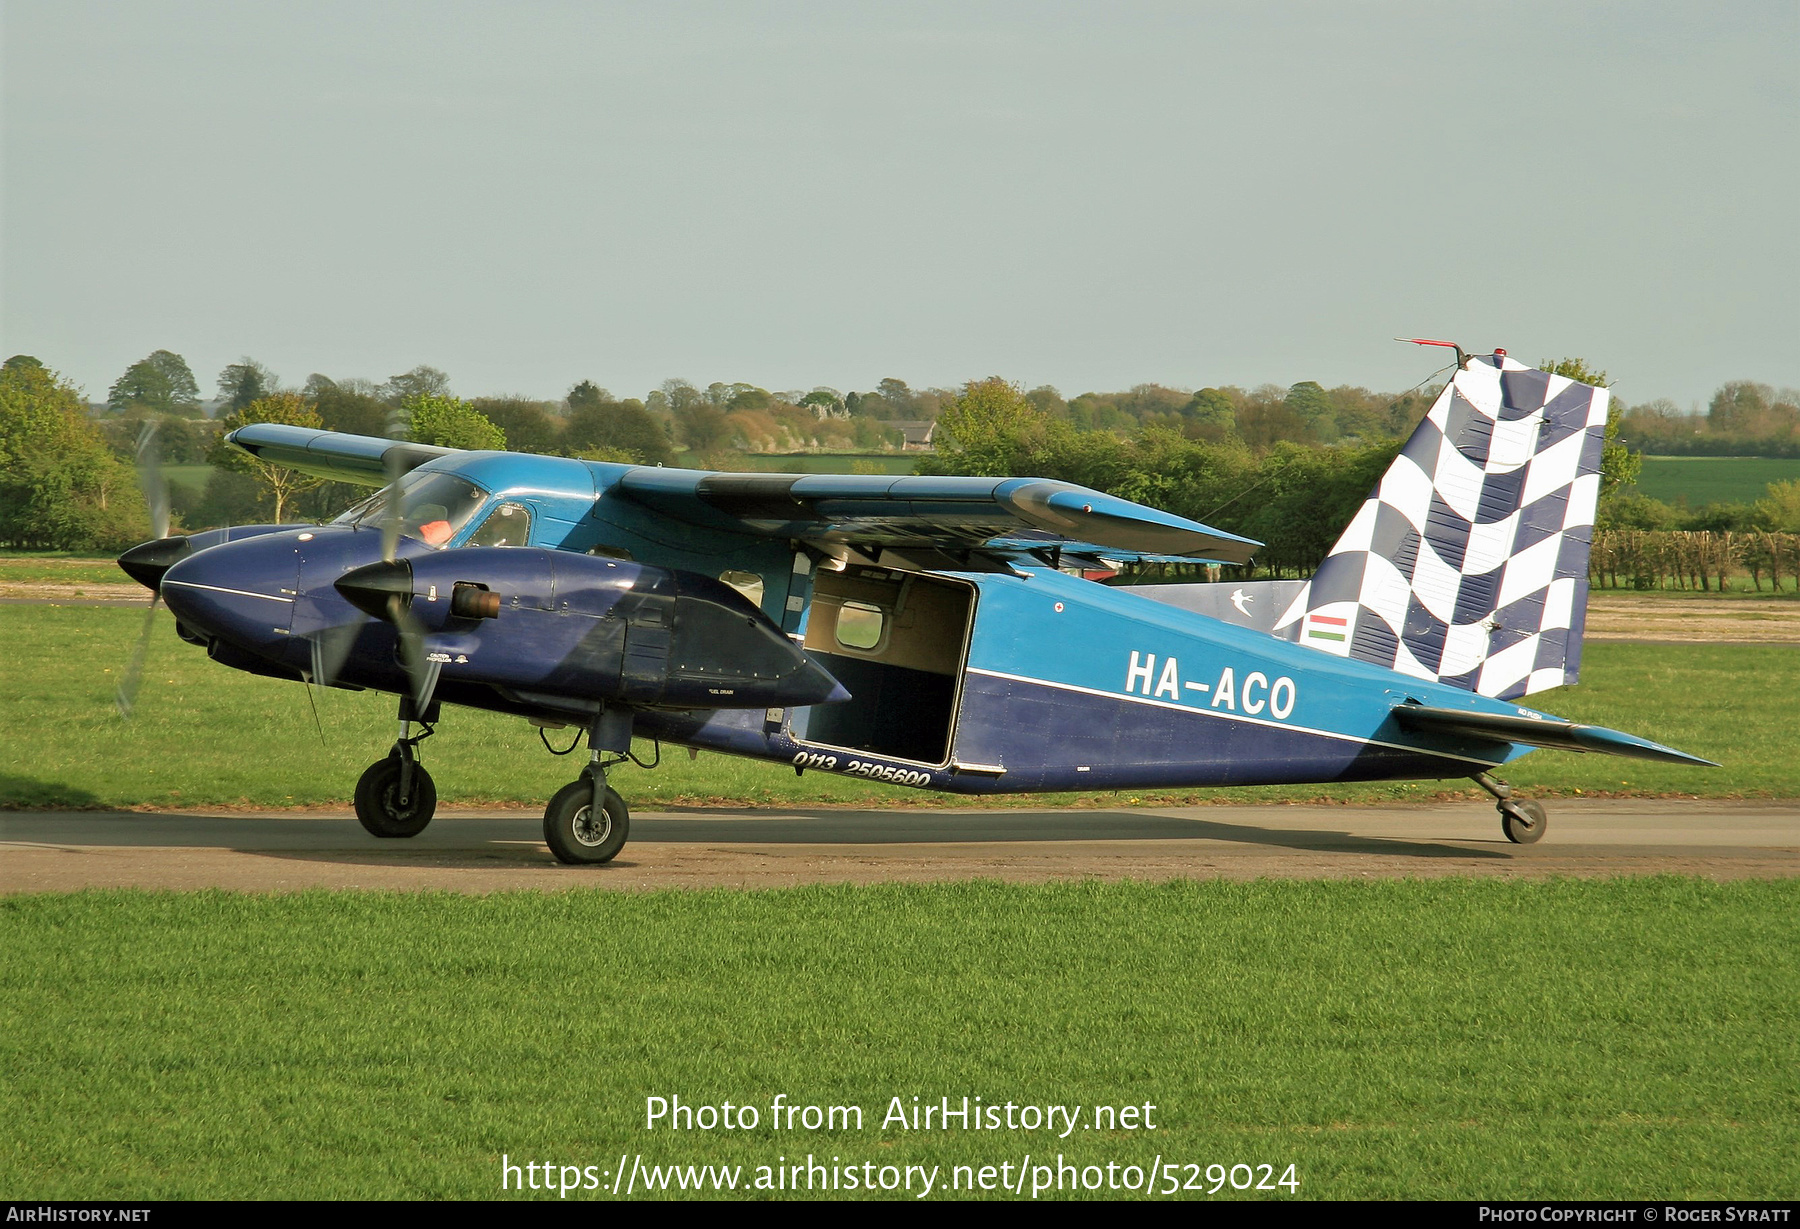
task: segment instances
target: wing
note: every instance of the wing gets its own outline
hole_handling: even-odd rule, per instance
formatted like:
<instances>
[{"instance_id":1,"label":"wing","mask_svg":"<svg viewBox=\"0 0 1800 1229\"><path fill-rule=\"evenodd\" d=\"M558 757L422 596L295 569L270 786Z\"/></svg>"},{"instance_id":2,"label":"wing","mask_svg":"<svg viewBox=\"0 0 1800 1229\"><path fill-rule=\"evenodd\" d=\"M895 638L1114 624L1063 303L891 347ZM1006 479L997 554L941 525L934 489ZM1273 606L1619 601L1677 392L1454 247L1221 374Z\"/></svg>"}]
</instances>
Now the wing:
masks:
<instances>
[{"instance_id":1,"label":"wing","mask_svg":"<svg viewBox=\"0 0 1800 1229\"><path fill-rule=\"evenodd\" d=\"M1046 479L859 475L727 474L640 467L623 472L613 489L619 494L672 519L704 527L769 536L910 551L977 551L996 539L1007 539L1023 550L1022 537L1046 549L1060 543L1228 563L1247 563L1262 543L1079 486Z\"/></svg>"},{"instance_id":2,"label":"wing","mask_svg":"<svg viewBox=\"0 0 1800 1229\"><path fill-rule=\"evenodd\" d=\"M553 464L589 466L603 490L677 521L727 531L909 553L934 566L963 566L970 551L1006 557L1063 549L1120 551L1142 556L1247 564L1262 543L1077 485L1045 479L707 472L657 467L626 467L538 457ZM459 450L263 422L238 428L226 440L261 460L334 480L379 486L429 460L458 454Z\"/></svg>"},{"instance_id":3,"label":"wing","mask_svg":"<svg viewBox=\"0 0 1800 1229\"><path fill-rule=\"evenodd\" d=\"M275 423L253 423L228 433L225 440L262 461L329 479L378 487L430 460L455 454L460 450L374 437L359 436Z\"/></svg>"},{"instance_id":4,"label":"wing","mask_svg":"<svg viewBox=\"0 0 1800 1229\"><path fill-rule=\"evenodd\" d=\"M1714 762L1619 731L1552 718L1514 716L1403 704L1395 708L1392 715L1401 726L1418 731L1577 752L1597 752L1665 762L1717 766Z\"/></svg>"}]
</instances>

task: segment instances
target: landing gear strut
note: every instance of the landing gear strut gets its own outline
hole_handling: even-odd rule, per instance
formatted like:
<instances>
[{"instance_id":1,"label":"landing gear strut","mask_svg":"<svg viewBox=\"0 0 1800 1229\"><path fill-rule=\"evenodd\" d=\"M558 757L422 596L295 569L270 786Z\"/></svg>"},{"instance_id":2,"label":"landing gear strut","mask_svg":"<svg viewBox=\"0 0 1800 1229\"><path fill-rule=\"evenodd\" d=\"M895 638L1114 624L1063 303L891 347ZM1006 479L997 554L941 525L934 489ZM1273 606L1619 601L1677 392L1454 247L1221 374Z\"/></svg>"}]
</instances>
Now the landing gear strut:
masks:
<instances>
[{"instance_id":1,"label":"landing gear strut","mask_svg":"<svg viewBox=\"0 0 1800 1229\"><path fill-rule=\"evenodd\" d=\"M1485 772L1475 775L1473 779L1497 800L1497 808L1501 816L1503 832L1510 843L1531 844L1541 840L1547 828L1547 811L1538 801L1513 799L1513 790L1507 783L1496 780Z\"/></svg>"},{"instance_id":2,"label":"landing gear strut","mask_svg":"<svg viewBox=\"0 0 1800 1229\"><path fill-rule=\"evenodd\" d=\"M544 837L553 855L563 863L575 865L606 863L614 858L623 847L629 835L629 811L622 797L607 785L606 770L628 759L633 716L628 709L603 709L589 729L590 761L578 779L558 791L545 810Z\"/></svg>"},{"instance_id":3,"label":"landing gear strut","mask_svg":"<svg viewBox=\"0 0 1800 1229\"><path fill-rule=\"evenodd\" d=\"M432 777L418 761L417 745L435 732L431 721L419 716L410 697L401 698L398 739L387 757L374 763L361 775L354 794L355 811L361 824L372 835L382 838L414 837L427 826L435 813L436 793ZM422 731L414 736L410 730L416 721ZM427 714L434 721L437 715L435 704Z\"/></svg>"}]
</instances>

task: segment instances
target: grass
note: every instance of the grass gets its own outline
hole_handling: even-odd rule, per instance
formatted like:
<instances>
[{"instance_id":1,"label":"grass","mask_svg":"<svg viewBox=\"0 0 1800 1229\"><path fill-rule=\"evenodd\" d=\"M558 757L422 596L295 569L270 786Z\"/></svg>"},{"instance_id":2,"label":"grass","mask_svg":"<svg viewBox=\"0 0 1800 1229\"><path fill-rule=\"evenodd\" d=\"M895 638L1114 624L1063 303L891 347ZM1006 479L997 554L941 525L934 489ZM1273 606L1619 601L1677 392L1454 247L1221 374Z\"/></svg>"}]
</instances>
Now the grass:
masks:
<instances>
[{"instance_id":1,"label":"grass","mask_svg":"<svg viewBox=\"0 0 1800 1229\"><path fill-rule=\"evenodd\" d=\"M502 1157L613 1169L622 1151L656 1163L774 1164L777 1156L943 1167L1064 1154L1072 1164L1294 1164L1302 1198L1781 1198L1800 1184L1800 883L1644 880L882 886L746 892L453 895L102 892L0 899L0 1196L13 1199L287 1197L496 1198ZM969 1096L994 1104L1154 1104L1155 1132L914 1132L880 1125L889 1101ZM732 1131L645 1131L646 1096L767 1106L778 1092L797 1104L861 1106L862 1130L774 1132Z\"/></svg>"},{"instance_id":2,"label":"grass","mask_svg":"<svg viewBox=\"0 0 1800 1229\"><path fill-rule=\"evenodd\" d=\"M1684 503L1696 508L1715 502L1751 503L1764 497L1767 483L1800 479L1800 459L1747 457L1667 457L1645 456L1636 489L1639 494L1670 503Z\"/></svg>"},{"instance_id":3,"label":"grass","mask_svg":"<svg viewBox=\"0 0 1800 1229\"><path fill-rule=\"evenodd\" d=\"M59 584L128 585L132 591L130 597L144 593L118 566L113 557L100 557L59 553L9 553L0 555L0 583L27 584Z\"/></svg>"},{"instance_id":4,"label":"grass","mask_svg":"<svg viewBox=\"0 0 1800 1229\"><path fill-rule=\"evenodd\" d=\"M365 765L384 753L394 735L392 696L314 690L322 739L302 687L225 670L176 638L166 613L158 619L134 721L122 724L112 698L144 616L125 608L0 605L7 652L0 659L0 807L149 807L343 805ZM1540 794L1689 794L1710 797L1800 797L1800 764L1791 752L1800 742L1800 653L1790 647L1588 645L1583 684L1539 697L1542 706L1560 716L1622 728L1724 763L1723 769L1689 768L1602 756L1539 751L1507 771L1509 779ZM689 804L816 805L982 805L979 801L814 772L797 779L788 767L703 752L696 761L672 747L657 771L622 770L616 785L635 807ZM576 760L546 755L533 728L518 719L455 709L423 751L444 803L540 805L576 771ZM1348 786L1263 787L1128 794L1001 796L992 805L1326 801L1367 802L1420 799L1473 789L1464 782L1399 782Z\"/></svg>"}]
</instances>

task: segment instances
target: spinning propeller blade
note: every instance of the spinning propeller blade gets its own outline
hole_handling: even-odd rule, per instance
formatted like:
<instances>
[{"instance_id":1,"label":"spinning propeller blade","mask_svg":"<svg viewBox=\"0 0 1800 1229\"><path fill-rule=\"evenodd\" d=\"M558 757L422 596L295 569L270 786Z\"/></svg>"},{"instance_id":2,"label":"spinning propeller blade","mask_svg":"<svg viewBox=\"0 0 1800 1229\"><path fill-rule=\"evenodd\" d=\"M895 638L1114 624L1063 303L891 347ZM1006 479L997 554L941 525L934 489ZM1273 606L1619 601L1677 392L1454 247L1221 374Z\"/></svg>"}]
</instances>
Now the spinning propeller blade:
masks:
<instances>
[{"instance_id":1,"label":"spinning propeller blade","mask_svg":"<svg viewBox=\"0 0 1800 1229\"><path fill-rule=\"evenodd\" d=\"M168 539L170 526L170 507L167 482L161 468L161 450L157 443L158 419L145 419L135 449L136 468L149 512L154 539ZM160 600L160 588L156 586L138 637L116 695L116 703L122 717L129 720L135 705Z\"/></svg>"},{"instance_id":2,"label":"spinning propeller blade","mask_svg":"<svg viewBox=\"0 0 1800 1229\"><path fill-rule=\"evenodd\" d=\"M410 594L404 597L397 594L388 599L388 619L398 628L401 660L411 683L411 691L416 711L423 712L428 707L441 670L441 663L429 659L426 644L427 632L410 609Z\"/></svg>"}]
</instances>

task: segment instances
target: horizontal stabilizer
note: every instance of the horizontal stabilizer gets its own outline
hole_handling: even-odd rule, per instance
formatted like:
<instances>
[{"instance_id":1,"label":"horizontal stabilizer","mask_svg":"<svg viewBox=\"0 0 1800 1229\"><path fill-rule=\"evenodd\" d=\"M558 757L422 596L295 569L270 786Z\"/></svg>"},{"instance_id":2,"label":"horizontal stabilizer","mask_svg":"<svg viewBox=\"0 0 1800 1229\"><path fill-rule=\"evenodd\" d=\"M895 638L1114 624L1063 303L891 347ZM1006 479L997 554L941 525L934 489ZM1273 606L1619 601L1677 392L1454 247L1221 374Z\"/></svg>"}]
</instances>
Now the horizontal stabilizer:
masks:
<instances>
[{"instance_id":1,"label":"horizontal stabilizer","mask_svg":"<svg viewBox=\"0 0 1800 1229\"><path fill-rule=\"evenodd\" d=\"M263 462L338 481L380 487L428 461L453 454L461 450L375 437L352 435L276 423L253 423L230 432L225 440Z\"/></svg>"},{"instance_id":2,"label":"horizontal stabilizer","mask_svg":"<svg viewBox=\"0 0 1800 1229\"><path fill-rule=\"evenodd\" d=\"M1248 562L1261 543L1097 491L1050 479L935 476L745 474L639 467L620 475L615 491L668 517L701 526L785 538L896 548L978 549L995 538L1014 538L1023 531L1041 532L1044 547L1063 540L1095 547L1242 564Z\"/></svg>"},{"instance_id":3,"label":"horizontal stabilizer","mask_svg":"<svg viewBox=\"0 0 1800 1229\"><path fill-rule=\"evenodd\" d=\"M1403 704L1392 710L1396 722L1411 730L1579 752L1595 752L1672 763L1719 766L1714 762L1616 730L1558 719L1485 713Z\"/></svg>"}]
</instances>

